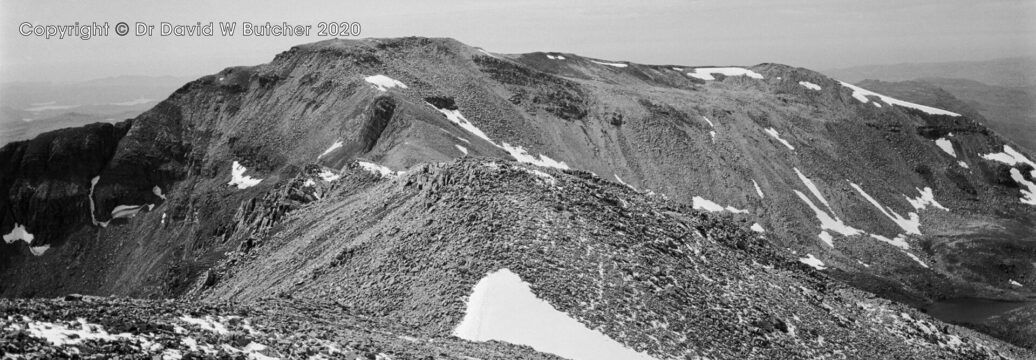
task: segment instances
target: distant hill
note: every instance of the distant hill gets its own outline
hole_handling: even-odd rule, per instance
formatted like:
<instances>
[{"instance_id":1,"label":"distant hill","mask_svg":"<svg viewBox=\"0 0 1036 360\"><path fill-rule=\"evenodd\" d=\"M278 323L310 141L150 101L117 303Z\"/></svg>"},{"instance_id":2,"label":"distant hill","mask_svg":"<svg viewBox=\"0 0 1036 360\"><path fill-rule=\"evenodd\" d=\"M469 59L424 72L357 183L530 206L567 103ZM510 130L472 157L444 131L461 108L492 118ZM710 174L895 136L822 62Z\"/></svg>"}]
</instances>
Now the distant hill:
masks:
<instances>
[{"instance_id":1,"label":"distant hill","mask_svg":"<svg viewBox=\"0 0 1036 360\"><path fill-rule=\"evenodd\" d=\"M986 119L986 125L1029 151L1036 151L1036 90L989 85L974 80L941 78L926 78L912 81L891 82L875 80L867 80L857 83L862 87L905 100L942 108L974 117L972 112L979 114Z\"/></svg>"},{"instance_id":2,"label":"distant hill","mask_svg":"<svg viewBox=\"0 0 1036 360\"><path fill-rule=\"evenodd\" d=\"M63 128L80 126L96 122L115 122L134 117L152 107L191 79L187 78L167 76L119 76L79 82L62 83L40 82L24 82L0 83L0 145L19 140L29 139L42 133Z\"/></svg>"},{"instance_id":3,"label":"distant hill","mask_svg":"<svg viewBox=\"0 0 1036 360\"><path fill-rule=\"evenodd\" d=\"M927 78L968 79L991 85L1018 88L1030 88L1036 86L1036 58L1030 57L1018 57L981 61L925 63L909 63L882 65L872 65L835 69L829 69L820 72L843 81L854 83L868 79L874 79L886 81L903 81Z\"/></svg>"}]
</instances>

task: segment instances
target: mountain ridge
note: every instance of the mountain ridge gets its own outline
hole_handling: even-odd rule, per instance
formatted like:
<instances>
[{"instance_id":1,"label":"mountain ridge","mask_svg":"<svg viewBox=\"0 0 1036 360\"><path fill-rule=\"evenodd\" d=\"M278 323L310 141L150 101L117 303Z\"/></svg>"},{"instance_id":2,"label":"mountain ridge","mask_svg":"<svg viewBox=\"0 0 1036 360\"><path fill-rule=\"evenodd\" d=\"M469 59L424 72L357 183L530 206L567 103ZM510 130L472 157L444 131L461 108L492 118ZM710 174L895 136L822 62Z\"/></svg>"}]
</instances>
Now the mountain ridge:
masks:
<instances>
[{"instance_id":1,"label":"mountain ridge","mask_svg":"<svg viewBox=\"0 0 1036 360\"><path fill-rule=\"evenodd\" d=\"M988 160L985 155L1006 152L1004 141L967 116L940 115L851 88L817 72L775 64L719 68L645 65L547 53L506 56L443 39L407 38L345 41L331 40L291 48L264 65L228 68L184 85L167 99L135 119L114 125L60 131L0 148L4 169L0 184L8 192L0 232L11 234L19 225L35 236L30 245L55 245L35 257L17 240L0 248L3 296L53 296L74 292L152 297L203 297L214 300L260 291L254 282L239 283L220 274L240 274L242 263L226 254L258 248L272 265L242 274L287 273L301 260L288 253L268 254L262 245L300 223L317 224L316 217L295 217L313 207L354 205L324 201L349 172L367 167L387 176L467 157L498 158L586 172L579 176L617 181L647 194L668 198L697 212L723 212L741 224L738 239L751 239L757 225L785 260L817 259L831 276L880 295L917 304L958 293L1020 299L1027 291L1007 285L1008 276L1033 287L1033 269L1023 266L1032 246L1018 241L1033 233L1032 208L1020 202L1021 182L1010 171L1027 172L1023 166ZM117 143L109 158L73 175L62 169L36 169L55 156L73 159ZM999 236L1017 252L989 253L994 246L982 240ZM371 313L398 312L414 304L403 303L391 309L367 308ZM354 220L377 223L383 214L373 211ZM78 145L68 139L115 129L126 132L89 135ZM962 247L969 248L977 257L961 260ZM951 158L937 140L947 141L955 152ZM557 275L522 276L535 283ZM348 236L317 235L302 238L344 239ZM377 260L399 261L398 251ZM328 276L346 276L332 265ZM925 234L908 234L914 225ZM48 274L27 283L32 274ZM287 282L270 288L293 288Z\"/></svg>"}]
</instances>

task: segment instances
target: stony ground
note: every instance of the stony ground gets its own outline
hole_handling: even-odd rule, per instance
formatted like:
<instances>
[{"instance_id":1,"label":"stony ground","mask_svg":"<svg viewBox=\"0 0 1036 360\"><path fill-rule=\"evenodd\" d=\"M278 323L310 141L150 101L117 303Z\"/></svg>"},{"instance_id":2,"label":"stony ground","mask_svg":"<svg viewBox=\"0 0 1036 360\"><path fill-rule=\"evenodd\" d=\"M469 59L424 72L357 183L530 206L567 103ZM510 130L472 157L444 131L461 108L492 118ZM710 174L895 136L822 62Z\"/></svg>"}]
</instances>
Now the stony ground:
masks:
<instances>
[{"instance_id":1,"label":"stony ground","mask_svg":"<svg viewBox=\"0 0 1036 360\"><path fill-rule=\"evenodd\" d=\"M393 324L351 314L347 307L331 302L302 304L298 302L272 301L253 303L247 306L179 301L152 301L110 297L69 296L56 299L0 300L0 356L4 359L47 359L68 358L91 359L266 359L361 359L378 360L403 359L559 359L551 355L537 353L528 348L498 342L474 343L455 338L410 336L406 331Z\"/></svg>"},{"instance_id":2,"label":"stony ground","mask_svg":"<svg viewBox=\"0 0 1036 360\"><path fill-rule=\"evenodd\" d=\"M798 255L773 247L767 239L728 216L703 213L656 196L647 196L585 172L552 170L505 161L472 158L448 163L423 166L398 176L382 177L358 171L345 172L334 189L322 195L322 200L297 209L263 242L246 252L233 254L212 272L212 281L198 288L198 295L211 301L255 301L274 297L302 302L333 298L364 314L390 321L425 336L445 336L460 322L467 293L482 276L501 268L509 268L531 284L535 293L561 311L631 347L662 358L742 358L881 357L924 358L931 355L949 358L1025 358L1029 353L962 328L942 324L917 311L842 285L797 261Z\"/></svg>"}]
</instances>

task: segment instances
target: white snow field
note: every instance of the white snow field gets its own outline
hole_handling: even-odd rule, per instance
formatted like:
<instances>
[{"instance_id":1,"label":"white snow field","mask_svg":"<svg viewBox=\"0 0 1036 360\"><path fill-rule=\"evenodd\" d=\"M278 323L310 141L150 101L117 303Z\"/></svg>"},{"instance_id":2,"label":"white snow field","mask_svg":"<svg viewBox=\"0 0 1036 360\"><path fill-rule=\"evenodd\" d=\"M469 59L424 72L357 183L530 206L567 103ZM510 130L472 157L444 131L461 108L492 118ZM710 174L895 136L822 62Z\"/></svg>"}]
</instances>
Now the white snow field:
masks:
<instances>
[{"instance_id":1,"label":"white snow field","mask_svg":"<svg viewBox=\"0 0 1036 360\"><path fill-rule=\"evenodd\" d=\"M694 72L688 72L687 75L704 80L709 80L707 81L715 80L715 77L711 74L721 74L727 76L747 76L756 79L764 79L763 75L748 69L736 67L714 67L710 68L698 68L694 69Z\"/></svg>"},{"instance_id":2,"label":"white snow field","mask_svg":"<svg viewBox=\"0 0 1036 360\"><path fill-rule=\"evenodd\" d=\"M952 144L946 137L935 140L936 145L945 152L955 158L957 157L953 148Z\"/></svg>"},{"instance_id":3,"label":"white snow field","mask_svg":"<svg viewBox=\"0 0 1036 360\"><path fill-rule=\"evenodd\" d=\"M48 245L32 246L35 237L32 233L28 232L24 225L16 223L9 233L2 236L5 243L9 244L20 240L25 242L29 245L31 253L35 256L41 256L51 247Z\"/></svg>"},{"instance_id":4,"label":"white snow field","mask_svg":"<svg viewBox=\"0 0 1036 360\"><path fill-rule=\"evenodd\" d=\"M917 198L911 198L904 195L907 199L907 200L915 209L920 210L926 209L929 205L945 211L949 210L936 201L932 190L929 186L923 189L915 188L920 194Z\"/></svg>"},{"instance_id":5,"label":"white snow field","mask_svg":"<svg viewBox=\"0 0 1036 360\"><path fill-rule=\"evenodd\" d=\"M253 178L244 174L248 169L235 160L232 165L232 179L228 183L228 185L236 186L239 189L246 189L254 186L260 183L262 179Z\"/></svg>"},{"instance_id":6,"label":"white snow field","mask_svg":"<svg viewBox=\"0 0 1036 360\"><path fill-rule=\"evenodd\" d=\"M384 75L378 74L380 75L376 75L365 77L365 81L373 85L377 89L383 92L385 92L392 88L398 87L406 89L407 87L405 84L399 81Z\"/></svg>"},{"instance_id":7,"label":"white snow field","mask_svg":"<svg viewBox=\"0 0 1036 360\"><path fill-rule=\"evenodd\" d=\"M939 115L960 116L959 114L936 108L904 101L870 91L846 82L839 82L844 86L853 90L853 97L862 103L869 103L868 95L877 97L882 101L888 104L916 109L933 115ZM876 106L881 107L879 104L875 103Z\"/></svg>"},{"instance_id":8,"label":"white snow field","mask_svg":"<svg viewBox=\"0 0 1036 360\"><path fill-rule=\"evenodd\" d=\"M537 156L530 155L522 146L513 146L505 142L498 144L492 140L482 131L462 115L459 110L440 109L429 103L428 105L436 109L442 113L452 122L474 135L507 152L519 162L528 163L544 167L551 167L561 169L569 169L568 165L562 161L557 161L541 154Z\"/></svg>"},{"instance_id":9,"label":"white snow field","mask_svg":"<svg viewBox=\"0 0 1036 360\"><path fill-rule=\"evenodd\" d=\"M501 269L486 275L476 284L467 302L467 308L463 319L453 332L455 336L472 341L485 341L494 340L529 346L538 351L549 353L572 360L622 360L655 359L650 356L631 349L600 332L589 328L537 297L519 276L507 269Z\"/></svg>"},{"instance_id":10,"label":"white snow field","mask_svg":"<svg viewBox=\"0 0 1036 360\"><path fill-rule=\"evenodd\" d=\"M759 223L755 223L749 228L753 231L760 233L764 233L766 231L765 230Z\"/></svg>"},{"instance_id":11,"label":"white snow field","mask_svg":"<svg viewBox=\"0 0 1036 360\"><path fill-rule=\"evenodd\" d=\"M763 129L766 133L780 142L789 149L791 150L795 150L795 148L786 140L780 137L779 133L773 128L769 128Z\"/></svg>"},{"instance_id":12,"label":"white snow field","mask_svg":"<svg viewBox=\"0 0 1036 360\"><path fill-rule=\"evenodd\" d=\"M920 223L919 216L913 212L908 213L908 218L905 218L897 213L893 210L881 204L867 193L857 184L851 182L849 184L884 215L895 223L907 233L920 235Z\"/></svg>"},{"instance_id":13,"label":"white snow field","mask_svg":"<svg viewBox=\"0 0 1036 360\"><path fill-rule=\"evenodd\" d=\"M343 141L339 140L336 141L336 142L331 145L328 149L318 156L318 160L324 156L328 155L329 154L335 150L342 147L343 145Z\"/></svg>"},{"instance_id":14,"label":"white snow field","mask_svg":"<svg viewBox=\"0 0 1036 360\"><path fill-rule=\"evenodd\" d=\"M628 67L628 64L622 63L603 62L591 60L590 61L597 64L615 67L622 68Z\"/></svg>"},{"instance_id":15,"label":"white snow field","mask_svg":"<svg viewBox=\"0 0 1036 360\"><path fill-rule=\"evenodd\" d=\"M405 171L400 171L396 172L385 166L369 162L361 161L357 161L358 165L365 170L381 177L390 178L399 176L405 173Z\"/></svg>"},{"instance_id":16,"label":"white snow field","mask_svg":"<svg viewBox=\"0 0 1036 360\"><path fill-rule=\"evenodd\" d=\"M825 264L820 260L815 257L811 254L807 254L807 257L799 258L798 261L813 267L818 270L822 270L826 269Z\"/></svg>"},{"instance_id":17,"label":"white snow field","mask_svg":"<svg viewBox=\"0 0 1036 360\"><path fill-rule=\"evenodd\" d=\"M1013 166L1026 164L1034 168L1030 172L1030 178L1036 178L1036 164L1019 152L1015 150L1008 145L1003 145L1003 151L999 153L993 153L982 155L983 159L1000 162ZM1017 168L1012 168L1010 173L1012 179L1018 183L1021 187L1021 194L1020 201L1025 204L1032 205L1036 205L1036 182L1026 180L1021 171Z\"/></svg>"},{"instance_id":18,"label":"white snow field","mask_svg":"<svg viewBox=\"0 0 1036 360\"><path fill-rule=\"evenodd\" d=\"M822 90L822 88L818 85L810 82L804 81L799 81L798 84L808 89L818 91Z\"/></svg>"},{"instance_id":19,"label":"white snow field","mask_svg":"<svg viewBox=\"0 0 1036 360\"><path fill-rule=\"evenodd\" d=\"M692 207L697 210L705 210L711 212L720 212L727 211L733 213L748 213L747 210L738 209L731 206L724 207L710 200L703 198L699 196L695 196L692 200Z\"/></svg>"}]
</instances>

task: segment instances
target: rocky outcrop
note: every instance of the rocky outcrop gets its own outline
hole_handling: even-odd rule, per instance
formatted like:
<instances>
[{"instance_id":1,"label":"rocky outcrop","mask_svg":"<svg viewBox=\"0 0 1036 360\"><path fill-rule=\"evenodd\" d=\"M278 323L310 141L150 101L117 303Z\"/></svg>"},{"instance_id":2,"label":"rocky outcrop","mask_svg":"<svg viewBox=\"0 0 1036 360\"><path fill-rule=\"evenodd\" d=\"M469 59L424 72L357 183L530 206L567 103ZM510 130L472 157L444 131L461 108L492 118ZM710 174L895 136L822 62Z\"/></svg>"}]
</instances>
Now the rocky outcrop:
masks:
<instances>
[{"instance_id":1,"label":"rocky outcrop","mask_svg":"<svg viewBox=\"0 0 1036 360\"><path fill-rule=\"evenodd\" d=\"M21 256L28 255L28 247L57 246L66 241L69 234L78 228L91 223L91 215L94 205L90 197L93 179L101 175L115 154L119 144L131 127L133 122L127 121L115 125L99 123L79 128L64 129L46 133L31 140L12 143L0 149L0 163L4 167L0 173L0 189L4 189L4 196L0 197L0 233L9 234L18 226L33 237L31 243L0 246L0 257Z\"/></svg>"}]
</instances>

